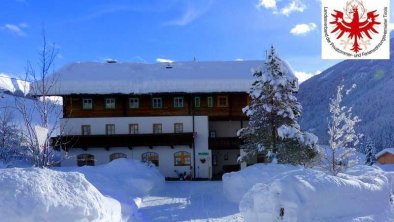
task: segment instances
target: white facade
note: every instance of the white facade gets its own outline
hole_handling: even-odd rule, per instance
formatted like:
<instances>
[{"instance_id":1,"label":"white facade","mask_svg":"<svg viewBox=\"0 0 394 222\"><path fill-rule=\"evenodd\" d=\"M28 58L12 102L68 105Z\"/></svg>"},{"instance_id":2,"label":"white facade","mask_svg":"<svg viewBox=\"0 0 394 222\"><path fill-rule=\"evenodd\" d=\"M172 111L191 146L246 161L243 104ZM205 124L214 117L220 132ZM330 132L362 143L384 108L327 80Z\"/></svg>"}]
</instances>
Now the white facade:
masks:
<instances>
[{"instance_id":1,"label":"white facade","mask_svg":"<svg viewBox=\"0 0 394 222\"><path fill-rule=\"evenodd\" d=\"M208 135L209 131L208 124L208 116L157 116L153 117L120 117L86 118L65 118L61 119L61 126L66 135L82 135L81 129L82 125L89 125L91 130L91 135L106 135L106 124L115 124L115 134L129 134L129 124L138 124L138 133L143 134L153 134L153 124L162 124L162 133L174 133L174 123L183 123L183 133L193 132L193 124L195 133L194 140L194 145L195 151L193 154L193 149L188 146L175 146L172 148L168 146L140 147L133 147L130 149L127 147L111 147L107 150L102 147L83 149L76 147L71 148L68 153L68 158L62 162L62 166L77 166L77 155L82 154L90 154L94 155L95 165L104 164L110 162L110 155L114 153L122 153L126 154L128 158L140 160L143 153L150 152L156 152L159 156L159 169L164 176L169 177L177 177L175 170L179 172L193 173L195 171L195 178L212 178L212 171L211 152L208 148ZM191 154L191 166L175 166L174 154L179 151L185 151Z\"/></svg>"}]
</instances>

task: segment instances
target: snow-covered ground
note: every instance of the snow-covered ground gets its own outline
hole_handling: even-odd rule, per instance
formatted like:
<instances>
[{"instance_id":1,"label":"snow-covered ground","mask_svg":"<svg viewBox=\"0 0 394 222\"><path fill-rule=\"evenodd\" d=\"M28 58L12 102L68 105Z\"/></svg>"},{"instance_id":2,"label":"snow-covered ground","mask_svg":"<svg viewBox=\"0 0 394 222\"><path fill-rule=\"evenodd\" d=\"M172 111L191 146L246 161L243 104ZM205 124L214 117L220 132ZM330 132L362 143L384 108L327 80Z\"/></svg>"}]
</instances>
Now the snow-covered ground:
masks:
<instances>
[{"instance_id":1,"label":"snow-covered ground","mask_svg":"<svg viewBox=\"0 0 394 222\"><path fill-rule=\"evenodd\" d=\"M139 211L142 215L142 221L161 221L165 222L170 221L231 221L235 222L243 221L243 219L239 212L237 203L230 202L224 195L222 187L222 182L218 181L195 181L191 182L185 181L176 181L172 182L166 182L165 186L161 190L150 195L142 198L136 202L139 207Z\"/></svg>"},{"instance_id":2,"label":"snow-covered ground","mask_svg":"<svg viewBox=\"0 0 394 222\"><path fill-rule=\"evenodd\" d=\"M387 178L391 174L376 167L358 166L337 177L329 175L322 171L287 165L267 164L257 164L240 171L224 175L224 181L170 181L164 182L164 178L156 168L134 160L118 159L106 165L91 167L58 168L54 170L35 168L4 168L0 164L0 209L1 221L26 221L30 222L47 221L111 221L118 222L185 221L227 221L232 222L255 221L324 221L331 222L354 221L364 222L375 221L379 222L394 221L393 210L389 197L392 186ZM280 219L280 208L284 208L284 217Z\"/></svg>"},{"instance_id":3,"label":"snow-covered ground","mask_svg":"<svg viewBox=\"0 0 394 222\"><path fill-rule=\"evenodd\" d=\"M332 222L353 221L394 221L390 199L390 185L385 172L375 167L362 166L356 166L350 169L345 173L332 176L322 171L291 166L267 164L257 164L241 171L224 175L224 189L231 200L238 200L242 196L239 206L240 210L246 221L328 221ZM244 190L248 190L244 196Z\"/></svg>"}]
</instances>

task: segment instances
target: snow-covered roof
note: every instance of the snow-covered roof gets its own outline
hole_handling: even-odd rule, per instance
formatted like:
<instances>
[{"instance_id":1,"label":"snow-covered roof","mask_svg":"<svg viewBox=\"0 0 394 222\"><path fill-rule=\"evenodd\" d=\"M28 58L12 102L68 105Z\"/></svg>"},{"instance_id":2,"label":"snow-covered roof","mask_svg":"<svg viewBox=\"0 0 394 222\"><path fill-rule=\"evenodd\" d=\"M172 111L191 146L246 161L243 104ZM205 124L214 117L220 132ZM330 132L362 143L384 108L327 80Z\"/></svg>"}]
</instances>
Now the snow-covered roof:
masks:
<instances>
[{"instance_id":1,"label":"snow-covered roof","mask_svg":"<svg viewBox=\"0 0 394 222\"><path fill-rule=\"evenodd\" d=\"M377 159L381 156L387 153L393 154L394 156L394 148L386 148L384 149L375 155L376 160Z\"/></svg>"},{"instance_id":2,"label":"snow-covered roof","mask_svg":"<svg viewBox=\"0 0 394 222\"><path fill-rule=\"evenodd\" d=\"M21 94L26 94L29 92L30 88L30 83L26 81L19 79L14 78L6 74L2 73L0 73L0 91L7 91L12 93Z\"/></svg>"},{"instance_id":3,"label":"snow-covered roof","mask_svg":"<svg viewBox=\"0 0 394 222\"><path fill-rule=\"evenodd\" d=\"M69 64L57 71L55 75L58 79L55 87L50 91L49 95L88 94L113 94L117 93L126 94L139 94L152 93L175 92L246 92L250 89L253 78L252 71L261 69L264 63L263 61L228 61L200 62L193 61L189 62L158 63L154 64L134 63L129 62L117 63L80 62Z\"/></svg>"}]
</instances>

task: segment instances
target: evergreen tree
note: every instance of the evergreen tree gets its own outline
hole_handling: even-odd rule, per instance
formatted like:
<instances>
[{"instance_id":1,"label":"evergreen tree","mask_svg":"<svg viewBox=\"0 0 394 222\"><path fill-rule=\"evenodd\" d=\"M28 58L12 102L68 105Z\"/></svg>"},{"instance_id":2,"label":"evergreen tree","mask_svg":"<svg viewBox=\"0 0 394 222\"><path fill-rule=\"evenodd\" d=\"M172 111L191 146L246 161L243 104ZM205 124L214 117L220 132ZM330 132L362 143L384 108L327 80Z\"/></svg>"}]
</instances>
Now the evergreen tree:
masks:
<instances>
[{"instance_id":1,"label":"evergreen tree","mask_svg":"<svg viewBox=\"0 0 394 222\"><path fill-rule=\"evenodd\" d=\"M370 166L374 163L376 162L375 156L376 152L375 145L371 137L368 137L366 141L365 148L366 161L365 164Z\"/></svg>"},{"instance_id":2,"label":"evergreen tree","mask_svg":"<svg viewBox=\"0 0 394 222\"><path fill-rule=\"evenodd\" d=\"M272 46L262 69L253 73L256 79L252 85L249 94L251 101L249 105L243 109L244 113L249 117L249 123L247 127L240 130L237 135L245 142L240 146L244 153L240 158L241 162L246 160L253 156L262 155L267 155L272 159L277 159L281 163L302 163L307 162L316 155L315 146L318 139L311 133L302 133L296 119L300 116L301 110L301 106L294 94L298 91L298 80L284 61L280 59ZM305 149L311 152L304 152Z\"/></svg>"}]
</instances>

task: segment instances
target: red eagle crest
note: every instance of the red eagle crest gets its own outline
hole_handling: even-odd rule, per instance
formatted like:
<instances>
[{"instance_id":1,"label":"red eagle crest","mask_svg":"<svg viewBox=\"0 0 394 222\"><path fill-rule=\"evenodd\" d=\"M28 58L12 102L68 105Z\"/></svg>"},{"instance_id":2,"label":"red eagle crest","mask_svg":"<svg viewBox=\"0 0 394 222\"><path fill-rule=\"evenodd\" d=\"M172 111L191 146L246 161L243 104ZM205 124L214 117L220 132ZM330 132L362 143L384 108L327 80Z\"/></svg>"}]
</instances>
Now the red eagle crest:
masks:
<instances>
[{"instance_id":1,"label":"red eagle crest","mask_svg":"<svg viewBox=\"0 0 394 222\"><path fill-rule=\"evenodd\" d=\"M353 46L351 50L357 53L361 50L358 40L363 38L364 35L371 39L372 32L377 33L379 32L373 27L382 23L376 21L376 17L380 16L376 12L376 10L368 12L364 21L362 22L359 14L358 7L357 5L352 7L350 14L353 14L352 18L350 22L346 22L344 18L344 13L338 10L334 10L335 14L330 14L336 19L329 24L332 24L336 27L330 32L333 33L339 31L337 39L341 38L345 33L348 34L348 39L354 39ZM362 17L364 17L364 13L362 13ZM364 9L363 5L361 9Z\"/></svg>"}]
</instances>

